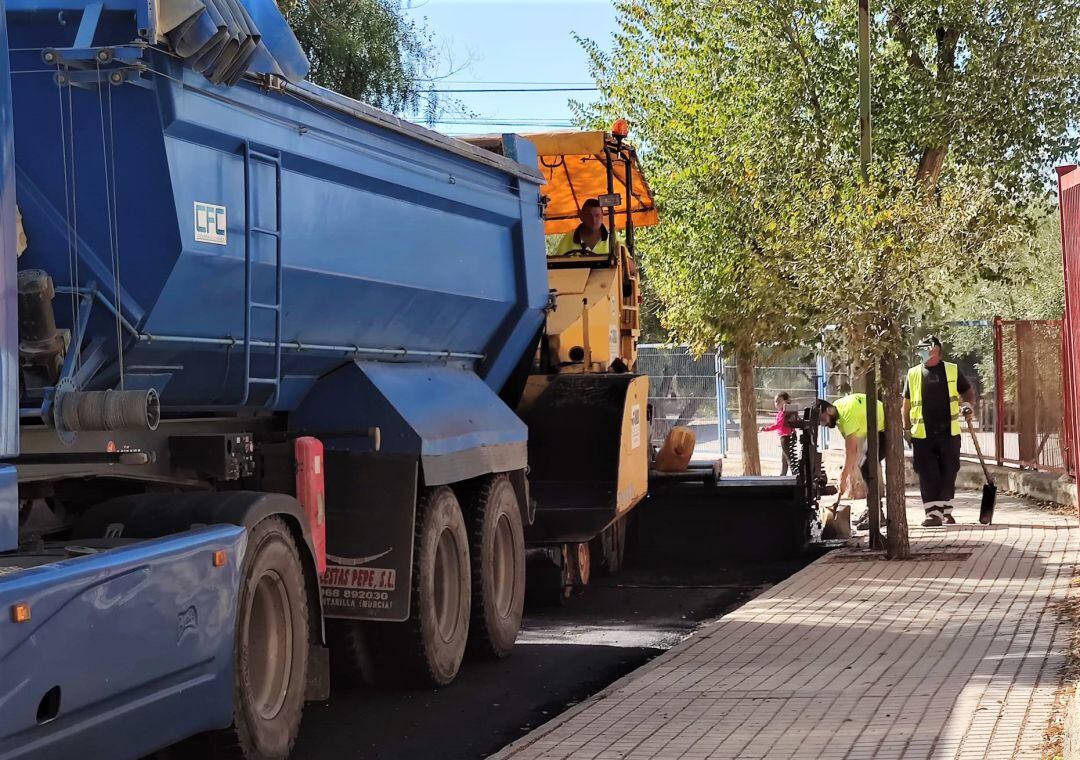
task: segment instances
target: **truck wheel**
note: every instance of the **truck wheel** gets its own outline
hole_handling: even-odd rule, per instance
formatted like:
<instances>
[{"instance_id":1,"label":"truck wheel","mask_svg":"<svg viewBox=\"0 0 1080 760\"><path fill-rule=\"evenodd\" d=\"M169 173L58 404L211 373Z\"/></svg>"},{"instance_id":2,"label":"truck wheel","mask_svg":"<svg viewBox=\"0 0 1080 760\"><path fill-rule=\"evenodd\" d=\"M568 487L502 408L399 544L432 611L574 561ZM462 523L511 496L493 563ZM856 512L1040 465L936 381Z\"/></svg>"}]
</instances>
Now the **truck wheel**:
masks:
<instances>
[{"instance_id":1,"label":"truck wheel","mask_svg":"<svg viewBox=\"0 0 1080 760\"><path fill-rule=\"evenodd\" d=\"M498 658L506 657L512 650L520 628L525 594L525 553L522 522L516 494L508 478L502 475L488 478L472 499L470 541L473 597L470 628L471 648L481 654Z\"/></svg>"},{"instance_id":2,"label":"truck wheel","mask_svg":"<svg viewBox=\"0 0 1080 760\"><path fill-rule=\"evenodd\" d=\"M567 544L540 550L530 551L527 556L526 567L526 601L528 605L541 607L560 606L566 603L573 591L573 563L568 562L569 550Z\"/></svg>"},{"instance_id":3,"label":"truck wheel","mask_svg":"<svg viewBox=\"0 0 1080 760\"><path fill-rule=\"evenodd\" d=\"M573 585L578 592L584 591L584 587L589 585L591 578L591 559L589 543L584 542L573 545L574 553L574 566Z\"/></svg>"},{"instance_id":4,"label":"truck wheel","mask_svg":"<svg viewBox=\"0 0 1080 760\"><path fill-rule=\"evenodd\" d=\"M309 635L305 578L295 541L281 518L272 517L263 520L251 530L242 574L238 603L234 674L234 721L232 727L214 737L215 756L235 757L247 760L267 760L288 757L298 734L305 697Z\"/></svg>"},{"instance_id":5,"label":"truck wheel","mask_svg":"<svg viewBox=\"0 0 1080 760\"><path fill-rule=\"evenodd\" d=\"M378 651L373 630L368 622L342 619L329 619L325 625L327 641L330 648L332 683L341 682L354 687L368 686L373 687L383 684L387 679L378 657Z\"/></svg>"},{"instance_id":6,"label":"truck wheel","mask_svg":"<svg viewBox=\"0 0 1080 760\"><path fill-rule=\"evenodd\" d=\"M437 686L446 685L454 679L462 661L468 638L471 602L470 564L468 535L457 499L449 486L428 489L418 504L412 576L411 615L405 625L409 633L401 639L403 647L403 674L407 680Z\"/></svg>"}]
</instances>

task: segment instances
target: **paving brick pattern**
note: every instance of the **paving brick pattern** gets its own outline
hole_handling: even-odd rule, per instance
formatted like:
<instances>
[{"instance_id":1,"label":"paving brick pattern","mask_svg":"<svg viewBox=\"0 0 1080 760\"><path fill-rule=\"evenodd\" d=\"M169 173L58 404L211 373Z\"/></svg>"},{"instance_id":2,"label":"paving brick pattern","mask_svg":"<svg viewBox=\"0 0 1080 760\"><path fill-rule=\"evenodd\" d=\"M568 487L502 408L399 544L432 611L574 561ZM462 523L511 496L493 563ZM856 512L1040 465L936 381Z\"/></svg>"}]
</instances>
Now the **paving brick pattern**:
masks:
<instances>
[{"instance_id":1,"label":"paving brick pattern","mask_svg":"<svg viewBox=\"0 0 1080 760\"><path fill-rule=\"evenodd\" d=\"M729 615L710 624L671 651L495 755L496 760L613 760L737 758L866 758L1038 758L1064 668L1070 629L1053 608L1070 590L1080 538L1076 520L1026 507L1014 499L1000 497L995 526L977 524L977 496L966 496L956 501L959 525L933 529L912 528L912 550L924 556L913 562L839 561L834 552ZM909 523L916 527L923 517L919 508L909 510Z\"/></svg>"}]
</instances>

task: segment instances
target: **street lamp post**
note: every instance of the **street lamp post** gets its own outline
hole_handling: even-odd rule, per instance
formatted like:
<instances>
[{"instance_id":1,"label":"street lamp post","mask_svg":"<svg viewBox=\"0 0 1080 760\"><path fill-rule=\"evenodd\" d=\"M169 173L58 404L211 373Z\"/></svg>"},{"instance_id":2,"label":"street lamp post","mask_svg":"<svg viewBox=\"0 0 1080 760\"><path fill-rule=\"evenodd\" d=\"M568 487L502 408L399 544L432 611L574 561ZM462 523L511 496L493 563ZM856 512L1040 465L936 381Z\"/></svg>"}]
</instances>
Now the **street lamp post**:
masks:
<instances>
[{"instance_id":1,"label":"street lamp post","mask_svg":"<svg viewBox=\"0 0 1080 760\"><path fill-rule=\"evenodd\" d=\"M867 483L867 504L870 528L869 541L871 549L884 549L884 540L880 531L879 464L879 439L878 432L876 359L870 363L865 376L865 385L867 428L867 459L869 463ZM860 158L862 183L866 186L869 182L869 168L872 157L871 114L870 19L869 0L858 0L859 90L860 124Z\"/></svg>"}]
</instances>

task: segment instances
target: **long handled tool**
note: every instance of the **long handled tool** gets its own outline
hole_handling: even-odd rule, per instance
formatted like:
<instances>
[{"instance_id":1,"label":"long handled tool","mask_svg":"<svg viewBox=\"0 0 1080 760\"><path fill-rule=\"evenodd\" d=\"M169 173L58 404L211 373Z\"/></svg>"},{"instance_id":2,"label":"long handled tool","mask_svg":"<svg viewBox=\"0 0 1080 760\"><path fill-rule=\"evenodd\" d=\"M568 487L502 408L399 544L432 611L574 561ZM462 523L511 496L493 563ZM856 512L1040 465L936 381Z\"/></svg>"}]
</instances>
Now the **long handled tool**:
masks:
<instances>
[{"instance_id":1,"label":"long handled tool","mask_svg":"<svg viewBox=\"0 0 1080 760\"><path fill-rule=\"evenodd\" d=\"M973 427L972 419L969 415L966 419L968 430L972 438L986 481L983 487L980 514L980 523L987 525L992 523L997 491L995 484L986 465L978 438Z\"/></svg>"}]
</instances>

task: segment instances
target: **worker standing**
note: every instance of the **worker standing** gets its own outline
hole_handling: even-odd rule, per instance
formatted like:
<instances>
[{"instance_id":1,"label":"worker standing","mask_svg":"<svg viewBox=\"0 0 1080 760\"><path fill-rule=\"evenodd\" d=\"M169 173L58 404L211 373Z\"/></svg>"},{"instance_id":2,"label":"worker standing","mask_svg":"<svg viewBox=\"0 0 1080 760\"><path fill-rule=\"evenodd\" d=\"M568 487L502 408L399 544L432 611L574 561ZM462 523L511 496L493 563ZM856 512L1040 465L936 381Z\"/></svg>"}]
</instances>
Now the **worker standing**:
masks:
<instances>
[{"instance_id":1,"label":"worker standing","mask_svg":"<svg viewBox=\"0 0 1080 760\"><path fill-rule=\"evenodd\" d=\"M845 458L840 480L840 489L843 493L857 466L864 480L869 480L870 472L870 465L866 443L868 428L866 409L866 394L856 393L837 398L832 404L820 398L817 403L820 425L838 429L845 442ZM884 405L879 399L877 403L878 455L879 461L884 460L886 452L885 423ZM869 528L869 504L867 510L860 518L856 526L860 531ZM884 514L881 525L885 523Z\"/></svg>"},{"instance_id":2,"label":"worker standing","mask_svg":"<svg viewBox=\"0 0 1080 760\"><path fill-rule=\"evenodd\" d=\"M960 416L970 417L973 412L974 390L956 364L943 361L941 340L930 334L917 345L922 362L908 371L904 389L903 416L906 434L913 448L913 466L919 477L921 495L926 516L922 526L927 527L955 524L950 502L954 497L956 478L960 467L961 433Z\"/></svg>"}]
</instances>

